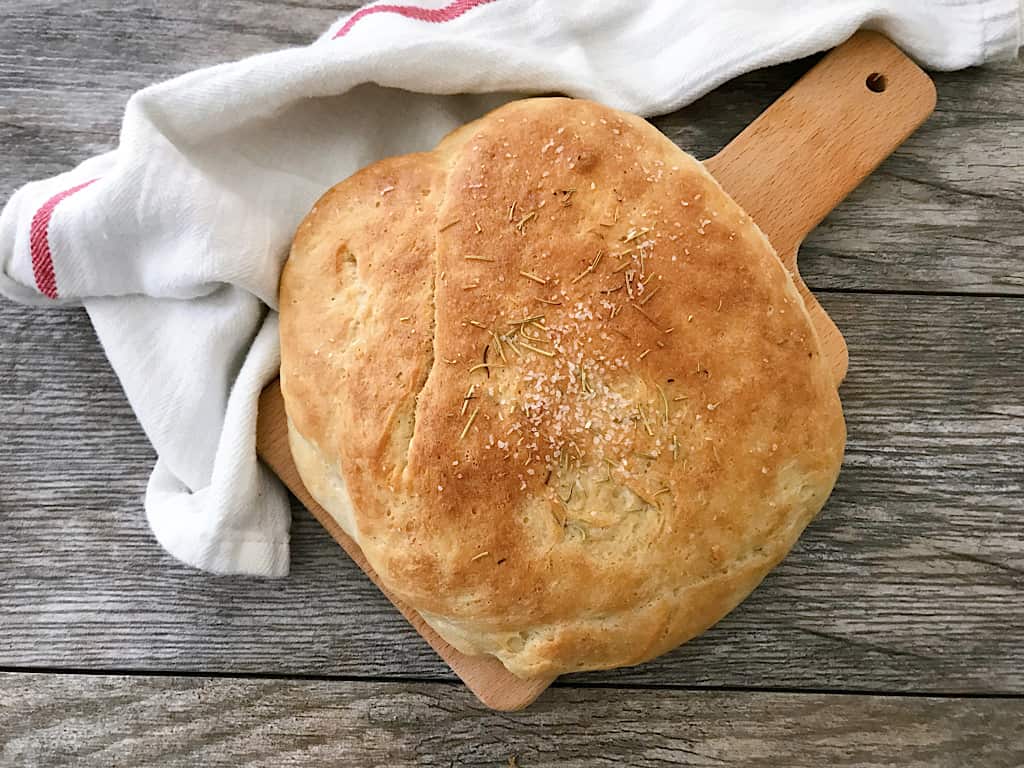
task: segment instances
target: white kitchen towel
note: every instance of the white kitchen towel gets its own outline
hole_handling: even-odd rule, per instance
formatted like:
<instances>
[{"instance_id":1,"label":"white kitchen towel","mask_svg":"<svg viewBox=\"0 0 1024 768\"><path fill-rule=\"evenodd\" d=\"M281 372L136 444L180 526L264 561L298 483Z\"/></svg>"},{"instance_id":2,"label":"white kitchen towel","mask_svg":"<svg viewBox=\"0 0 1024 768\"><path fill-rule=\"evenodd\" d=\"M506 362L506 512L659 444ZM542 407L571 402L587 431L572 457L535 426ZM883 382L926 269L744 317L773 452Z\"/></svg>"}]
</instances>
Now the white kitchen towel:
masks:
<instances>
[{"instance_id":1,"label":"white kitchen towel","mask_svg":"<svg viewBox=\"0 0 1024 768\"><path fill-rule=\"evenodd\" d=\"M127 103L118 148L57 177L28 184L13 195L0 218L0 291L15 300L40 305L83 304L158 458L145 497L146 514L157 539L174 557L208 571L279 576L287 574L289 513L285 491L255 457L256 396L278 367L276 296L279 272L295 227L316 198L332 184L380 157L430 148L448 131L519 93L565 92L645 115L670 112L743 72L834 47L862 26L882 31L926 67L952 69L1015 56L1022 41L1020 0L719 0L712 2L612 0L456 0L446 5L372 5L340 20L310 46L284 50L202 70L144 89Z\"/></svg>"}]
</instances>

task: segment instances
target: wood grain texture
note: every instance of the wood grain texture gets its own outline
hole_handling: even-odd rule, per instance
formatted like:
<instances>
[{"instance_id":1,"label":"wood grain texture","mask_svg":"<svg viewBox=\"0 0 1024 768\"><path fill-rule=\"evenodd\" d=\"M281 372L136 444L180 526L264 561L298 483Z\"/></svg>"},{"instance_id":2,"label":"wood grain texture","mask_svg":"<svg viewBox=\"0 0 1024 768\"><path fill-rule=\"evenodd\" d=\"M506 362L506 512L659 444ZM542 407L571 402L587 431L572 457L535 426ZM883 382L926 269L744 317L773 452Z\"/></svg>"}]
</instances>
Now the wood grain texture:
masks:
<instances>
[{"instance_id":1,"label":"wood grain texture","mask_svg":"<svg viewBox=\"0 0 1024 768\"><path fill-rule=\"evenodd\" d=\"M625 684L694 685L943 692L1024 693L1024 527L1020 526L1024 444L1024 308L1018 298L918 297L824 294L824 306L846 332L851 354L851 372L842 390L850 435L845 467L833 497L790 556L742 606L709 633L672 654L641 667L579 678ZM0 626L0 665L293 674L362 675L451 679L451 673L303 509L296 506L292 531L292 575L281 581L213 577L181 567L162 552L148 533L140 502L153 456L82 313L39 311L0 303L0 521Z\"/></svg>"},{"instance_id":2,"label":"wood grain texture","mask_svg":"<svg viewBox=\"0 0 1024 768\"><path fill-rule=\"evenodd\" d=\"M512 756L520 768L618 766L649 768L672 765L801 768L898 765L904 768L1018 768L1024 761L1024 702L1019 699L951 699L769 693L639 691L611 688L552 688L526 713L505 714L486 711L463 689L444 685L350 682L0 674L0 696L8 706L0 709L0 763L23 766L69 765L247 766L345 765L350 766L508 766Z\"/></svg>"},{"instance_id":3,"label":"wood grain texture","mask_svg":"<svg viewBox=\"0 0 1024 768\"><path fill-rule=\"evenodd\" d=\"M829 53L717 154L706 161L707 167L761 227L788 267L796 267L796 252L804 238L926 120L936 105L935 87L928 75L880 33L862 31Z\"/></svg>"}]
</instances>

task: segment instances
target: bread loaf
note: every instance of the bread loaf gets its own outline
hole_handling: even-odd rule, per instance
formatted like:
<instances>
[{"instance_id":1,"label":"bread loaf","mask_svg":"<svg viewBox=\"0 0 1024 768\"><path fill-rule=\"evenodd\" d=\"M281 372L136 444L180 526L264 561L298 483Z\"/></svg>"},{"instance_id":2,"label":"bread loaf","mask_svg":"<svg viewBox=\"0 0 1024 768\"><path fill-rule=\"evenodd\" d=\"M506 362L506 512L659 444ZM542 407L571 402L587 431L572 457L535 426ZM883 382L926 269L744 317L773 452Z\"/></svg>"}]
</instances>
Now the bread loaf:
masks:
<instances>
[{"instance_id":1,"label":"bread loaf","mask_svg":"<svg viewBox=\"0 0 1024 768\"><path fill-rule=\"evenodd\" d=\"M384 583L461 652L494 655L513 673L526 677L635 664L667 651L706 629L737 605L785 555L830 494L841 464L846 433L839 398L801 296L764 235L702 167L644 120L588 101L544 97L513 102L447 136L434 151L381 160L335 186L319 200L298 229L280 286L282 381L294 461L311 493L359 544Z\"/></svg>"}]
</instances>

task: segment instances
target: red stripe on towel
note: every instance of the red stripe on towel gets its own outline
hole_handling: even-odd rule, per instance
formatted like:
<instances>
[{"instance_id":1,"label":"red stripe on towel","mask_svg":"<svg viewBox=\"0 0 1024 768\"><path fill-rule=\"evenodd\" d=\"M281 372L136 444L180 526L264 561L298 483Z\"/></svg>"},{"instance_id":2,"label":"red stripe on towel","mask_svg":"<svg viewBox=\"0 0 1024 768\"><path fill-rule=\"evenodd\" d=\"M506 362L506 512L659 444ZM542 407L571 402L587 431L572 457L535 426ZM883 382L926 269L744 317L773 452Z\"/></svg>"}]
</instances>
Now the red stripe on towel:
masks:
<instances>
[{"instance_id":1,"label":"red stripe on towel","mask_svg":"<svg viewBox=\"0 0 1024 768\"><path fill-rule=\"evenodd\" d=\"M34 277L39 291L44 295L55 300L58 296L48 230L51 218L57 205L71 195L88 186L98 179L92 179L83 183L61 192L48 199L36 212L32 219L30 229L30 253Z\"/></svg>"},{"instance_id":2,"label":"red stripe on towel","mask_svg":"<svg viewBox=\"0 0 1024 768\"><path fill-rule=\"evenodd\" d=\"M473 8L495 1L496 0L454 0L445 7L438 9L431 9L414 6L404 6L389 4L384 4L365 7L353 14L338 31L332 39L337 39L347 34L360 19L375 13L392 13L407 18L433 23L443 23L457 18Z\"/></svg>"}]
</instances>

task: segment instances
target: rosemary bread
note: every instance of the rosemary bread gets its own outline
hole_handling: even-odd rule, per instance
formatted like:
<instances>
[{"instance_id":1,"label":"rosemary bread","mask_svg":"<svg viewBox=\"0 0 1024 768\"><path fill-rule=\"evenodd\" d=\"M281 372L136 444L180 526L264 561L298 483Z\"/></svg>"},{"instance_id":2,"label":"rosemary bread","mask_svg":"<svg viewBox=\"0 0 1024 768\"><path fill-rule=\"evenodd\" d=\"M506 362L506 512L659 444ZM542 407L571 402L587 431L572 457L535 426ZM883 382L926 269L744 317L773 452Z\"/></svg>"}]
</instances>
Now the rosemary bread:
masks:
<instances>
[{"instance_id":1,"label":"rosemary bread","mask_svg":"<svg viewBox=\"0 0 1024 768\"><path fill-rule=\"evenodd\" d=\"M641 119L588 101L548 98L516 101L452 133L433 151L379 161L332 188L318 201L297 231L280 288L281 378L294 460L309 491L360 545L382 581L460 651L493 655L518 676L539 676L638 663L663 653L706 629L739 603L784 556L828 497L839 471L846 434L840 401L803 302L767 239L700 164Z\"/></svg>"}]
</instances>

